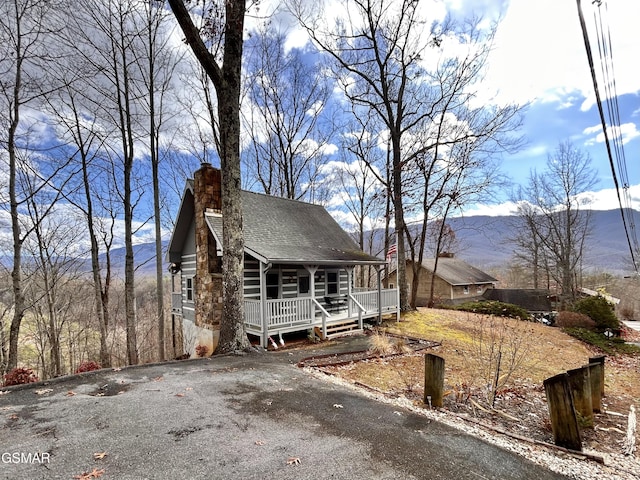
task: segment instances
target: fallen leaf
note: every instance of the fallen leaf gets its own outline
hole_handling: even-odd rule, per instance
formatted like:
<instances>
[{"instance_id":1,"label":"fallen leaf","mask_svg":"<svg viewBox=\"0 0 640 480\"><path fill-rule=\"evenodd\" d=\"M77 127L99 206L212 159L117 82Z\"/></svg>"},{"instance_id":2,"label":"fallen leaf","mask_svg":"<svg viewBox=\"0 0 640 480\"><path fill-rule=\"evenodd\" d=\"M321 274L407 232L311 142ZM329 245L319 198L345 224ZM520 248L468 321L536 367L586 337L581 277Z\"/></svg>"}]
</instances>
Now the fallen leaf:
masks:
<instances>
[{"instance_id":1,"label":"fallen leaf","mask_svg":"<svg viewBox=\"0 0 640 480\"><path fill-rule=\"evenodd\" d=\"M72 479L79 480L90 480L95 478L99 478L101 476L105 473L104 469L97 470L99 469L95 468L90 472L85 472L79 475L75 475Z\"/></svg>"},{"instance_id":2,"label":"fallen leaf","mask_svg":"<svg viewBox=\"0 0 640 480\"><path fill-rule=\"evenodd\" d=\"M162 381L164 380L162 376L159 376L152 379L154 380L152 381L157 382Z\"/></svg>"},{"instance_id":3,"label":"fallen leaf","mask_svg":"<svg viewBox=\"0 0 640 480\"><path fill-rule=\"evenodd\" d=\"M72 391L68 391L66 394L66 396L70 397L71 396L75 396L76 394L76 393Z\"/></svg>"},{"instance_id":4,"label":"fallen leaf","mask_svg":"<svg viewBox=\"0 0 640 480\"><path fill-rule=\"evenodd\" d=\"M116 367L112 369L112 371L117 372L121 371L122 369L118 367Z\"/></svg>"},{"instance_id":5,"label":"fallen leaf","mask_svg":"<svg viewBox=\"0 0 640 480\"><path fill-rule=\"evenodd\" d=\"M336 408L340 408L340 409L344 408L342 404L333 404L333 407Z\"/></svg>"},{"instance_id":6,"label":"fallen leaf","mask_svg":"<svg viewBox=\"0 0 640 480\"><path fill-rule=\"evenodd\" d=\"M259 441L255 441L255 445L261 446L265 445L265 442L263 441L257 440Z\"/></svg>"},{"instance_id":7,"label":"fallen leaf","mask_svg":"<svg viewBox=\"0 0 640 480\"><path fill-rule=\"evenodd\" d=\"M97 453L94 453L94 459L96 460L100 460L105 459L103 458L107 456L107 453L105 452L101 452Z\"/></svg>"},{"instance_id":8,"label":"fallen leaf","mask_svg":"<svg viewBox=\"0 0 640 480\"><path fill-rule=\"evenodd\" d=\"M35 394L39 395L43 395L48 393L53 392L53 389L48 388L46 389L35 390Z\"/></svg>"},{"instance_id":9,"label":"fallen leaf","mask_svg":"<svg viewBox=\"0 0 640 480\"><path fill-rule=\"evenodd\" d=\"M289 457L287 461L287 465L300 465L301 463L300 458L298 457Z\"/></svg>"},{"instance_id":10,"label":"fallen leaf","mask_svg":"<svg viewBox=\"0 0 640 480\"><path fill-rule=\"evenodd\" d=\"M179 397L183 397L186 395L182 393L179 393L174 396Z\"/></svg>"},{"instance_id":11,"label":"fallen leaf","mask_svg":"<svg viewBox=\"0 0 640 480\"><path fill-rule=\"evenodd\" d=\"M190 391L194 389L191 387L186 387L185 389L186 391Z\"/></svg>"}]
</instances>

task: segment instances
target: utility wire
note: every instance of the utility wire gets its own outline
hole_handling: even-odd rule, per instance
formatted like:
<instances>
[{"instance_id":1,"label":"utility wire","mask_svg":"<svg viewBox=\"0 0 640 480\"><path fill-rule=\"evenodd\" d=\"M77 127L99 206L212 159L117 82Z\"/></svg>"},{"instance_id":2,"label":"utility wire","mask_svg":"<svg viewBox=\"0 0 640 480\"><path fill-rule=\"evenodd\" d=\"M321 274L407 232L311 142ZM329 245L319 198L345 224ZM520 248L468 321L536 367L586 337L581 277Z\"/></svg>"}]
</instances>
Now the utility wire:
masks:
<instances>
[{"instance_id":1,"label":"utility wire","mask_svg":"<svg viewBox=\"0 0 640 480\"><path fill-rule=\"evenodd\" d=\"M578 13L590 69L595 92L596 100L603 130L606 148L619 205L623 223L625 234L629 248L632 262L636 273L640 275L638 264L635 258L634 246L639 252L637 238L635 235L635 227L633 223L632 212L629 208L631 219L631 226L633 226L633 243L631 239L630 226L627 225L627 217L620 192L620 188L613 159L607 126L595 71L592 52L582 9L581 0L577 0ZM617 117L618 121L611 125L618 125L618 129L613 131L614 136L621 139L619 121L619 110L616 105L614 112L617 112ZM617 95L613 92L614 95L608 94L609 101L615 101L617 106ZM624 187L628 198L628 180ZM616 155L619 161L624 161L624 156L620 156ZM622 149L621 140L618 145L617 149ZM623 169L626 177L626 163ZM599 7L602 2L597 2ZM605 48L606 44L601 46Z\"/></svg>"}]
</instances>

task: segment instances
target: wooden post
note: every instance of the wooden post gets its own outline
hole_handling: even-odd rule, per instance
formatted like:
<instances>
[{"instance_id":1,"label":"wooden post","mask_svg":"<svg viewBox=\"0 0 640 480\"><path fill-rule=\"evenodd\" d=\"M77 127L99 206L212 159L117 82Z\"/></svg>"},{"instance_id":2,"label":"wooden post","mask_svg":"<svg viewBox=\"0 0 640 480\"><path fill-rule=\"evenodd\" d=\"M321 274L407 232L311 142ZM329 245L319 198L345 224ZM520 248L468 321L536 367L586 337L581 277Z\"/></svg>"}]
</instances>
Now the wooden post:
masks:
<instances>
[{"instance_id":1,"label":"wooden post","mask_svg":"<svg viewBox=\"0 0 640 480\"><path fill-rule=\"evenodd\" d=\"M424 403L428 404L433 407L443 407L444 374L445 364L445 359L433 354L425 354L425 370L424 393Z\"/></svg>"},{"instance_id":2,"label":"wooden post","mask_svg":"<svg viewBox=\"0 0 640 480\"><path fill-rule=\"evenodd\" d=\"M543 382L547 399L555 444L572 450L581 451L582 446L579 427L568 380L568 374L564 373L547 379Z\"/></svg>"},{"instance_id":3,"label":"wooden post","mask_svg":"<svg viewBox=\"0 0 640 480\"><path fill-rule=\"evenodd\" d=\"M588 366L590 374L591 392L591 397L592 409L594 413L601 413L601 405L602 377L601 379L602 363L590 363Z\"/></svg>"},{"instance_id":4,"label":"wooden post","mask_svg":"<svg viewBox=\"0 0 640 480\"><path fill-rule=\"evenodd\" d=\"M601 397L605 397L605 362L606 356L602 354L601 356L591 357L589 359L589 363L597 363L601 364L601 373L600 371L601 378L601 382L600 393Z\"/></svg>"},{"instance_id":5,"label":"wooden post","mask_svg":"<svg viewBox=\"0 0 640 480\"><path fill-rule=\"evenodd\" d=\"M569 385L571 389L575 410L579 420L579 426L584 427L593 427L593 412L592 405L591 384L589 376L589 366L567 371Z\"/></svg>"}]
</instances>

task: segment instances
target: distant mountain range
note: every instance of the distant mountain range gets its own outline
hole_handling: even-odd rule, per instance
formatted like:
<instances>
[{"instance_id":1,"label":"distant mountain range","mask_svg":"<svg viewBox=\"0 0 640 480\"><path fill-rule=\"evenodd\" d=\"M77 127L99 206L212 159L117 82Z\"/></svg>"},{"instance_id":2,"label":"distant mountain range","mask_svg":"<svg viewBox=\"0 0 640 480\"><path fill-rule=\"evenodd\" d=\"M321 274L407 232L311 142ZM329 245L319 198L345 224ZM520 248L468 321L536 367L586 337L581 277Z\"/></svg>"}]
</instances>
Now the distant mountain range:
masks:
<instances>
[{"instance_id":1,"label":"distant mountain range","mask_svg":"<svg viewBox=\"0 0 640 480\"><path fill-rule=\"evenodd\" d=\"M447 221L456 234L457 242L456 256L480 268L493 269L505 266L513 258L514 246L509 239L515 236L515 218L511 216L471 216L452 218ZM589 271L603 271L616 275L628 275L632 271L630 254L619 209L610 211L592 211L592 233L587 242L583 267ZM134 250L138 276L153 275L155 271L155 245L150 243L136 245ZM112 263L120 275L124 267L124 248L112 250ZM640 212L633 210L633 217L636 225L640 225ZM167 241L163 246L167 248Z\"/></svg>"},{"instance_id":2,"label":"distant mountain range","mask_svg":"<svg viewBox=\"0 0 640 480\"><path fill-rule=\"evenodd\" d=\"M455 232L459 245L457 256L481 268L496 268L505 265L513 256L514 246L510 239L515 236L515 218L511 216L472 216L448 219L448 222ZM625 234L621 215L619 210L593 211L591 221L592 231L586 242L585 255L583 266L586 270L596 270L605 271L615 275L628 274L632 271L631 255ZM635 225L640 225L640 212L632 211Z\"/></svg>"}]
</instances>

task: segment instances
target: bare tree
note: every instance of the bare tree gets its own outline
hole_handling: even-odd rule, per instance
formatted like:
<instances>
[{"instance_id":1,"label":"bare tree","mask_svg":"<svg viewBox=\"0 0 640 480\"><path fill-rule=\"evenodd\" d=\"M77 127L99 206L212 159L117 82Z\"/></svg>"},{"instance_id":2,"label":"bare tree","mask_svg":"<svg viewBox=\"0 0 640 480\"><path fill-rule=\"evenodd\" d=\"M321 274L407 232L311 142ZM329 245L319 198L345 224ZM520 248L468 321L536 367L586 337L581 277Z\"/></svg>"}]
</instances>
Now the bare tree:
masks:
<instances>
[{"instance_id":1,"label":"bare tree","mask_svg":"<svg viewBox=\"0 0 640 480\"><path fill-rule=\"evenodd\" d=\"M103 125L82 106L86 92L86 78L73 74L76 78L66 82L66 88L59 90L57 95L49 99L51 116L58 125L59 136L73 153L69 155L71 166L75 171L68 190L61 193L69 204L78 209L85 221L91 260L92 283L95 309L100 337L100 364L104 367L111 367L111 357L108 344L110 322L109 303L111 280L111 248L114 237L113 228L117 209L116 200L111 192L116 191L110 184L111 175L105 174L108 170L101 155L110 136ZM62 70L60 74L65 77L69 72ZM99 259L102 252L104 256L102 263Z\"/></svg>"},{"instance_id":2,"label":"bare tree","mask_svg":"<svg viewBox=\"0 0 640 480\"><path fill-rule=\"evenodd\" d=\"M249 344L244 325L243 280L244 241L242 223L241 183L240 164L240 102L244 23L244 19L247 6L245 0L229 0L212 12L218 16L213 15L209 31L203 33L208 34L210 38L222 39L213 54L206 46L201 36L201 31L196 28L187 9L182 0L169 0L169 3L191 49L213 83L216 90L218 109L218 118L225 121L219 123L220 133L220 146L219 151L221 162L222 185L223 245L223 314L217 353L230 352L247 348ZM223 23L217 23L221 17Z\"/></svg>"},{"instance_id":3,"label":"bare tree","mask_svg":"<svg viewBox=\"0 0 640 480\"><path fill-rule=\"evenodd\" d=\"M160 169L162 154L161 136L168 118L171 114L167 106L171 85L171 80L179 58L169 43L168 18L171 14L164 9L164 3L145 2L140 23L144 33L142 44L145 49L144 54L140 53L137 63L142 81L141 101L147 117L148 123L146 135L151 171L153 198L153 215L155 227L156 302L156 317L158 328L158 357L162 362L165 358L165 323L163 279L164 275L163 261Z\"/></svg>"},{"instance_id":4,"label":"bare tree","mask_svg":"<svg viewBox=\"0 0 640 480\"><path fill-rule=\"evenodd\" d=\"M2 147L2 159L9 174L8 199L11 222L13 258L12 273L13 305L14 309L9 334L9 348L6 366L7 370L17 367L18 356L18 340L21 324L27 307L24 296L22 272L22 245L28 233L21 223L21 214L26 198L21 190L18 178L22 169L29 169L27 155L28 145L33 134L32 127L36 121L33 117L25 119L25 113L29 108L37 109L44 95L55 86L46 81L47 64L52 61L50 48L52 43L47 41L47 37L50 33L51 26L48 22L54 3L40 0L14 0L3 2L0 7L0 82L0 122L2 129L0 140ZM41 178L38 190L48 183L48 178Z\"/></svg>"},{"instance_id":5,"label":"bare tree","mask_svg":"<svg viewBox=\"0 0 640 480\"><path fill-rule=\"evenodd\" d=\"M31 222L34 226L32 235L25 245L31 260L30 265L33 271L27 287L29 310L40 325L38 332L42 340L42 356L43 377L48 378L65 374L62 355L61 336L66 323L74 320L67 315L72 303L80 301L80 297L71 293L70 284L77 281L80 274L81 262L77 260L84 254L76 241L80 225L70 216L49 207L48 202L57 203L60 197L59 193L51 191L47 195L31 195L28 207ZM67 217L64 223L57 220L61 216ZM45 357L45 347L48 353Z\"/></svg>"},{"instance_id":6,"label":"bare tree","mask_svg":"<svg viewBox=\"0 0 640 480\"><path fill-rule=\"evenodd\" d=\"M387 186L378 179L385 175L373 173L377 165L384 169L386 152L380 147L378 139L372 137L368 131L364 130L355 130L344 135L340 153L341 162L331 162L325 167L331 169L328 180L333 186L333 194L338 197L349 213L348 225L355 225L355 238L361 250L366 251L375 256L381 253L380 246L375 241L376 233L385 217L385 207L387 200ZM358 267L358 286L365 287L370 285L373 267Z\"/></svg>"},{"instance_id":7,"label":"bare tree","mask_svg":"<svg viewBox=\"0 0 640 480\"><path fill-rule=\"evenodd\" d=\"M397 241L397 274L401 307L403 311L410 309L406 277L405 248L405 199L402 174L404 165L403 142L410 128L429 113L420 107L424 105L423 96L414 81L419 70L419 62L426 45L421 38L424 27L421 23L418 28L419 15L418 2L406 0L392 3L381 0L355 0L339 4L346 13L346 18L339 18L334 22L331 13L319 11L304 11L301 4L292 3L291 9L317 45L330 55L334 61L334 74L338 80L347 99L354 105L377 116L388 132L391 155L390 161L391 187Z\"/></svg>"},{"instance_id":8,"label":"bare tree","mask_svg":"<svg viewBox=\"0 0 640 480\"><path fill-rule=\"evenodd\" d=\"M433 210L441 203L443 212L451 202L462 199L462 192L452 190L453 186L477 193L492 183L483 180L472 189L466 188L478 178L470 172L485 167L483 178L490 172L490 151L513 150L519 141L507 137L519 124L519 105L490 108L472 106L496 27L485 29L477 18L459 25L447 20L440 23L429 23L422 16L423 9L419 2L407 0L392 2L377 0L357 0L340 3L344 14L333 25L326 22L327 12L306 12L297 4L291 7L314 41L335 60L334 71L356 116L376 115L383 124L389 139L391 181L390 185L397 237L398 277L401 308L406 311L416 305L409 295L406 279L406 238L415 268L420 268L426 240L427 225ZM421 227L414 229L407 228L405 219L409 214L419 216ZM425 24L431 24L431 30L425 29ZM414 283L420 277L414 274Z\"/></svg>"},{"instance_id":9,"label":"bare tree","mask_svg":"<svg viewBox=\"0 0 640 480\"><path fill-rule=\"evenodd\" d=\"M244 165L266 194L294 199L314 200L314 191L335 126L331 119L330 102L333 87L316 59L312 64L309 59L313 54L297 48L286 50L286 35L266 25L248 40L247 50L249 54L246 63L247 99L249 103L246 125L251 139L250 145L243 154Z\"/></svg>"},{"instance_id":10,"label":"bare tree","mask_svg":"<svg viewBox=\"0 0 640 480\"><path fill-rule=\"evenodd\" d=\"M137 65L141 50L145 52L144 11L140 10L141 4L135 0L121 1L112 0L108 2L87 1L76 9L75 15L69 17L68 43L74 50L77 62L87 71L93 71L94 81L85 83L87 90L84 100L84 107L93 113L111 136L104 144L102 155L111 164L110 173L122 206L122 218L124 226L125 260L125 312L127 339L127 363L138 364L135 299L135 264L133 244L134 230L134 212L139 203L149 177L140 171L142 165L134 159L142 156L139 148L144 129L143 122L146 117L142 102L144 80Z\"/></svg>"},{"instance_id":11,"label":"bare tree","mask_svg":"<svg viewBox=\"0 0 640 480\"><path fill-rule=\"evenodd\" d=\"M597 182L595 170L591 166L591 159L587 154L575 147L569 142L561 142L553 153L548 156L545 170L541 172L534 171L530 173L528 185L520 190L518 197L522 203L518 212L522 220L522 230L535 237L538 245L543 250L542 257L547 260L548 275L560 286L564 302L574 300L584 251L585 243L590 231L590 221L589 198L581 194L588 192ZM530 258L531 263L539 264L539 257L538 248L534 252L538 257Z\"/></svg>"}]
</instances>

